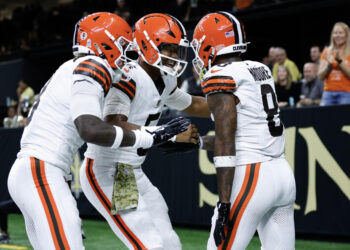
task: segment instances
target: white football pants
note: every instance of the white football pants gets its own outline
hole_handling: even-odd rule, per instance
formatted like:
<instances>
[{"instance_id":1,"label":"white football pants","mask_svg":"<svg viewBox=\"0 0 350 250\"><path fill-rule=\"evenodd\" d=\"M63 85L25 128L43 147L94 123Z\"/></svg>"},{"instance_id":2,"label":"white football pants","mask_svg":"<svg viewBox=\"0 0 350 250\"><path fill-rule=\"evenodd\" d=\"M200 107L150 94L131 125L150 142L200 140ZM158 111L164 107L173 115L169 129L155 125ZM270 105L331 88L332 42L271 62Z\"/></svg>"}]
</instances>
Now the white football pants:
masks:
<instances>
[{"instance_id":1,"label":"white football pants","mask_svg":"<svg viewBox=\"0 0 350 250\"><path fill-rule=\"evenodd\" d=\"M213 234L218 213L215 207L212 219L212 225L210 235L206 249L226 249L245 250L257 229L263 250L295 250L294 208L294 203L296 195L296 191L294 175L291 168L285 158L280 158L266 162L237 166L235 172L231 196L231 208L229 221L230 227L226 227L226 240L218 247L216 247Z\"/></svg>"},{"instance_id":2,"label":"white football pants","mask_svg":"<svg viewBox=\"0 0 350 250\"><path fill-rule=\"evenodd\" d=\"M158 189L154 186L143 172L141 167L134 169L134 172L138 188L139 194L138 206L136 210L121 213L113 216L110 211L114 177L116 167L111 165L107 166L92 159L86 158L83 163L80 170L80 179L82 188L85 195L91 203L107 221L113 231L124 244L130 249L164 249L169 250L181 249L181 244L179 238L173 229L168 214L168 208L164 199Z\"/></svg>"},{"instance_id":3,"label":"white football pants","mask_svg":"<svg viewBox=\"0 0 350 250\"><path fill-rule=\"evenodd\" d=\"M26 229L30 242L34 249L46 250L51 249L75 249L79 250L84 249L82 241L81 220L80 220L76 202L65 179L65 175L64 170L32 157L23 157L16 160L11 169L8 179L8 187L10 195L24 216Z\"/></svg>"}]
</instances>

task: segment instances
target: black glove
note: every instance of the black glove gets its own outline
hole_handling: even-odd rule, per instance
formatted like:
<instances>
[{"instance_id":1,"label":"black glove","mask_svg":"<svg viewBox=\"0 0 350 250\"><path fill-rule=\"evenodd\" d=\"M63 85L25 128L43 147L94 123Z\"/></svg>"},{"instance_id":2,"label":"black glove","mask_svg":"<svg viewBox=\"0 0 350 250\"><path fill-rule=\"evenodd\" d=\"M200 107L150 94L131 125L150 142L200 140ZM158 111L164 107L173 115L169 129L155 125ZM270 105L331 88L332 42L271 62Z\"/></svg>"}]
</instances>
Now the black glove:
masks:
<instances>
[{"instance_id":1,"label":"black glove","mask_svg":"<svg viewBox=\"0 0 350 250\"><path fill-rule=\"evenodd\" d=\"M213 234L216 246L219 246L221 243L223 239L224 241L226 237L225 234L224 229L228 222L229 218L231 203L221 203L220 200L217 204L218 212L218 216Z\"/></svg>"},{"instance_id":2,"label":"black glove","mask_svg":"<svg viewBox=\"0 0 350 250\"><path fill-rule=\"evenodd\" d=\"M161 127L156 130L151 132L146 129L147 132L153 135L154 141L153 145L155 145L166 142L167 141L174 136L185 131L191 123L189 119L182 117L177 117L165 124L160 126Z\"/></svg>"},{"instance_id":3,"label":"black glove","mask_svg":"<svg viewBox=\"0 0 350 250\"><path fill-rule=\"evenodd\" d=\"M199 149L199 144L189 143L180 143L168 141L158 146L158 147L163 154L172 155L172 154L183 153L188 153Z\"/></svg>"}]
</instances>

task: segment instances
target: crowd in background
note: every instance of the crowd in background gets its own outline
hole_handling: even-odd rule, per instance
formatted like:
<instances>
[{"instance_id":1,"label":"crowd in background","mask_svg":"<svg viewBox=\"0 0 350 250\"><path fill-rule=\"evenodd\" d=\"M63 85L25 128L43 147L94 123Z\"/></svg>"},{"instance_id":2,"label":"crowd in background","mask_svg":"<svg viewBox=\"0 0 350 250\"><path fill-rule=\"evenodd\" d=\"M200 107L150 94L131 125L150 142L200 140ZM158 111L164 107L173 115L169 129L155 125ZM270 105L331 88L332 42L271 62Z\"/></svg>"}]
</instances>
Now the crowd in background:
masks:
<instances>
[{"instance_id":1,"label":"crowd in background","mask_svg":"<svg viewBox=\"0 0 350 250\"><path fill-rule=\"evenodd\" d=\"M271 47L267 57L262 61L271 68L276 85L276 92L280 108L296 106L299 107L320 105L325 106L339 104L350 104L350 35L349 26L342 22L337 22L333 27L330 37L329 45L322 50L319 46L312 46L310 49L310 59L303 66L303 75L299 70L296 64L287 57L287 53L285 49L280 47Z\"/></svg>"},{"instance_id":2,"label":"crowd in background","mask_svg":"<svg viewBox=\"0 0 350 250\"><path fill-rule=\"evenodd\" d=\"M276 92L280 108L291 107L301 107L323 105L350 104L350 45L349 28L347 24L338 21L334 26L330 36L329 46L323 48L317 45L310 47L310 55L305 55L305 64L297 66L288 56L286 48L271 46L267 56L261 61L271 69L276 86ZM69 4L59 5L50 11L43 11L40 5L36 4L16 9L11 20L6 19L0 22L0 31L7 36L0 36L0 56L18 51L25 51L52 45L66 41L70 43L72 30L77 20L86 15L92 11L101 10L113 12L128 21L131 25L135 22L134 18L143 15L148 10L137 8L138 4L133 4L133 0L112 0L101 3L89 0L82 5L82 0L76 0ZM256 4L263 4L272 1L210 0L173 0L165 5L159 4L159 12L163 11L174 15L183 21L199 18L207 12L222 9L233 11L239 9L252 7ZM33 105L35 93L31 87L24 81L20 81L17 90L17 100L7 100L8 113L3 122L4 127L19 127L24 126L29 109ZM181 80L180 87L191 94L196 95L202 95L200 81L194 72L190 77ZM81 6L86 6L82 10ZM166 1L158 1L162 3Z\"/></svg>"},{"instance_id":3,"label":"crowd in background","mask_svg":"<svg viewBox=\"0 0 350 250\"><path fill-rule=\"evenodd\" d=\"M70 43L72 38L72 33L77 20L89 13L100 11L105 11L114 13L124 18L131 25L136 22L138 18L146 14L154 12L167 13L175 16L182 21L198 20L202 16L209 12L221 10L234 11L247 8L251 8L257 5L263 5L277 2L289 1L287 0L172 0L168 1L154 0L149 0L142 4L136 0L106 0L102 1L84 0L75 0L70 3L60 4L49 10L45 11L40 2L15 9L10 20L6 18L0 21L0 33L7 36L0 36L0 56L11 54L23 51L29 51L34 49L57 45L65 42Z\"/></svg>"}]
</instances>

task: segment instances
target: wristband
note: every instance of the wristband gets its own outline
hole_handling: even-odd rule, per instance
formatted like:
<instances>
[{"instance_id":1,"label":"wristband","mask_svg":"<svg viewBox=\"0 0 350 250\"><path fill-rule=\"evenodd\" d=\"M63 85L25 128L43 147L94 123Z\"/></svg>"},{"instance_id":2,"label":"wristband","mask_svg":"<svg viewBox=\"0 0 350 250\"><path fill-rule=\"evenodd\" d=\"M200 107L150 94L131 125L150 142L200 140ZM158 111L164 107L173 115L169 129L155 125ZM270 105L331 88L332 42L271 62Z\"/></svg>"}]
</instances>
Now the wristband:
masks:
<instances>
[{"instance_id":1,"label":"wristband","mask_svg":"<svg viewBox=\"0 0 350 250\"><path fill-rule=\"evenodd\" d=\"M153 136L149 133L144 131L138 130L132 130L132 131L135 135L135 143L133 146L133 148L148 148L152 146L153 144Z\"/></svg>"},{"instance_id":2,"label":"wristband","mask_svg":"<svg viewBox=\"0 0 350 250\"><path fill-rule=\"evenodd\" d=\"M327 68L328 70L331 69L332 65L331 63L328 63Z\"/></svg>"},{"instance_id":3,"label":"wristband","mask_svg":"<svg viewBox=\"0 0 350 250\"><path fill-rule=\"evenodd\" d=\"M123 137L123 129L121 127L115 126L114 126L116 134L115 137L115 139L112 146L110 147L116 149L117 147L118 149L122 141Z\"/></svg>"},{"instance_id":4,"label":"wristband","mask_svg":"<svg viewBox=\"0 0 350 250\"><path fill-rule=\"evenodd\" d=\"M198 140L199 138L199 149L203 149L203 140L201 136L199 136Z\"/></svg>"},{"instance_id":5,"label":"wristband","mask_svg":"<svg viewBox=\"0 0 350 250\"><path fill-rule=\"evenodd\" d=\"M236 163L236 157L234 156L215 156L217 157L213 157L214 161L214 164L216 168L223 167L235 167Z\"/></svg>"}]
</instances>

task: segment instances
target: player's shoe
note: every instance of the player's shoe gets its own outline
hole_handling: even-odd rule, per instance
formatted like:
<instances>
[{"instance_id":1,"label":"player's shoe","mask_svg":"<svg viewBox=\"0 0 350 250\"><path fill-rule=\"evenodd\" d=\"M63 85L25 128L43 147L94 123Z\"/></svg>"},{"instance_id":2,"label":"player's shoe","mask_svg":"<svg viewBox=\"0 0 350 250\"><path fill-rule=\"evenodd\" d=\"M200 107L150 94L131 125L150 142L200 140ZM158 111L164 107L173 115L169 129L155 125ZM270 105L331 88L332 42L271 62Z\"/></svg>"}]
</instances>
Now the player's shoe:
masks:
<instances>
[{"instance_id":1,"label":"player's shoe","mask_svg":"<svg viewBox=\"0 0 350 250\"><path fill-rule=\"evenodd\" d=\"M9 234L6 234L0 233L0 244L4 244L12 242L11 241Z\"/></svg>"}]
</instances>

